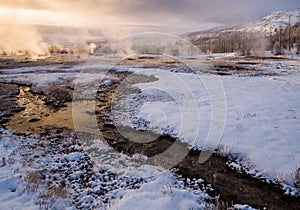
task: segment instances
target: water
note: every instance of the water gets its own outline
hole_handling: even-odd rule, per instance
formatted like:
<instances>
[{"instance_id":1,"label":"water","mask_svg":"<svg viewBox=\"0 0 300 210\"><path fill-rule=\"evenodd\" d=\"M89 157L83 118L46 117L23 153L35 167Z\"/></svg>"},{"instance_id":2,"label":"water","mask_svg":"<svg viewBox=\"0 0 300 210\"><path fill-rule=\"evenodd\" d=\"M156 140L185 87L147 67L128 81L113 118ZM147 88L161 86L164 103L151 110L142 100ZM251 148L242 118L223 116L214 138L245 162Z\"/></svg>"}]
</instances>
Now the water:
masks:
<instances>
[{"instance_id":1,"label":"water","mask_svg":"<svg viewBox=\"0 0 300 210\"><path fill-rule=\"evenodd\" d=\"M53 109L45 104L45 96L32 94L29 87L21 86L19 94L17 97L17 101L19 105L25 107L23 111L17 113L13 116L10 119L6 124L6 128L9 129L14 130L18 132L23 133L27 131L34 132L39 132L43 131L47 127L56 126L63 127L67 127L73 130L74 126L73 125L71 107L72 109L71 103L67 103L65 108L63 107L57 111Z\"/></svg>"}]
</instances>

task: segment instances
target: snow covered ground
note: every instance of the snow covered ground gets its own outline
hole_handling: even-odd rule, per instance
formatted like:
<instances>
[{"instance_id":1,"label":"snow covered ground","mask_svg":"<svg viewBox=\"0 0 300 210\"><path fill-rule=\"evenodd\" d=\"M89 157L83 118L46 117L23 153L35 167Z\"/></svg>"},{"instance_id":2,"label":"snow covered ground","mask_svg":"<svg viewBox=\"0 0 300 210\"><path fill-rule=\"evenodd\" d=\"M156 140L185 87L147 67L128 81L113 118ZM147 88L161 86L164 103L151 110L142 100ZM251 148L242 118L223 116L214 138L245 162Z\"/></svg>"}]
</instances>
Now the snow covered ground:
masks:
<instances>
[{"instance_id":1,"label":"snow covered ground","mask_svg":"<svg viewBox=\"0 0 300 210\"><path fill-rule=\"evenodd\" d=\"M137 155L131 158L116 151L100 140L89 141L89 146L82 146L83 142L79 141L74 135L54 132L49 135L43 136L29 133L25 136L20 136L8 130L0 129L0 155L1 160L0 169L0 209L35 209L39 208L62 209L89 209L93 208L100 209L134 209L152 209L156 207L163 209L171 209L175 207L181 209L204 209L209 206L213 207L213 204L209 203L210 198L207 193L203 190L204 184L202 179L186 181L176 177L169 171L144 164L144 157ZM89 155L94 156L93 162ZM90 150L94 151L86 153Z\"/></svg>"},{"instance_id":2,"label":"snow covered ground","mask_svg":"<svg viewBox=\"0 0 300 210\"><path fill-rule=\"evenodd\" d=\"M206 139L211 125L213 108L211 105L209 95L205 86L201 79L208 80L221 79L224 89L224 93L226 97L225 105L227 106L225 128L220 143L219 149L224 155L238 156L238 165L233 163L230 166L242 168L252 175L280 182L285 185L294 186L296 172L300 165L300 145L299 141L300 133L300 66L298 61L270 61L260 65L260 69L278 70L279 76L260 76L250 77L228 76L220 77L212 75L201 75L199 80L198 74L172 73L159 69L131 69L134 73L157 77L158 81L150 83L142 83L134 85L142 90L141 94L128 96L124 106L130 106L125 114L130 116L127 121L122 120L120 123L141 129L150 129L160 133L167 133L179 138L193 146L202 148L207 144ZM299 194L299 189L292 188L291 194ZM116 121L119 115L115 115ZM147 123L140 123L142 121Z\"/></svg>"},{"instance_id":3,"label":"snow covered ground","mask_svg":"<svg viewBox=\"0 0 300 210\"><path fill-rule=\"evenodd\" d=\"M124 71L129 70L136 74L153 75L158 81L133 85L143 90L140 94L129 95L121 102L129 116L125 122L121 116L115 116L118 123L141 129L150 129L160 133L167 133L179 138L193 146L202 148L208 145L206 139L211 126L213 110L207 88L201 79L208 81L222 81L223 86L222 93L226 98L226 121L218 149L223 154L238 158L228 165L241 170L245 170L254 176L262 177L281 182L290 194L299 195L299 189L292 187L295 181L295 174L300 162L299 128L300 124L300 65L298 61L265 61L258 67L263 70L276 70L279 76L218 76L205 74L177 73L159 69L123 66L115 67ZM32 134L21 136L8 130L0 129L0 208L35 209L41 205L49 205L53 208L75 209L74 205L83 208L90 206L105 207L112 209L129 209L136 205L136 209L175 209L205 209L209 197L203 189L203 180L192 180L190 185L179 178L174 177L172 173L161 168L145 165L145 158L139 155L128 157L115 151L102 141L98 139L87 146L82 146L74 136L70 135L59 137L51 135L44 137ZM44 87L53 82L71 80L76 76L83 66L77 65L59 72L55 71L60 66L40 68L24 68L9 70L1 70L0 81L32 83L38 87ZM44 200L40 198L50 186L54 189L62 186L58 180L66 180L67 197L62 196ZM37 185L28 182L27 173L41 169L46 178ZM85 163L88 157L95 161L91 168L90 179L81 183L82 175L87 172L80 167L88 167ZM87 73L83 82L92 82L95 75ZM236 205L236 209L251 209L249 206ZM74 151L67 151L62 149L71 144ZM98 192L104 189L108 192L104 195ZM70 167L66 167L65 161L71 162ZM56 141L64 138L64 142ZM223 54L217 57L222 59ZM95 68L102 67L96 64ZM98 79L100 73L96 73ZM106 63L103 68L107 68Z\"/></svg>"}]
</instances>

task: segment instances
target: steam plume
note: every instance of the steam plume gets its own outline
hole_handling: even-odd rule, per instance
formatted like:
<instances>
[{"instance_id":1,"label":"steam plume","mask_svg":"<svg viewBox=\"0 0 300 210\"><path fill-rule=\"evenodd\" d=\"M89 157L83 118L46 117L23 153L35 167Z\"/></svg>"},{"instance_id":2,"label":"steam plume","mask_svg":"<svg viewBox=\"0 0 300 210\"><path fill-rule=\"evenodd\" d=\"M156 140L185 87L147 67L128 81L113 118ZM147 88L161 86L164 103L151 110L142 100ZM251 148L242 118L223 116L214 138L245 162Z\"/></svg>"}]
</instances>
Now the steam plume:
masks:
<instances>
[{"instance_id":1,"label":"steam plume","mask_svg":"<svg viewBox=\"0 0 300 210\"><path fill-rule=\"evenodd\" d=\"M24 24L22 21L16 20L16 19L12 21L11 19L9 20L10 21L1 19L0 22L1 27L0 28L0 52L4 53L16 53L19 51L27 51L31 52L40 53L44 52L46 47L45 43L42 42L42 38L33 25Z\"/></svg>"}]
</instances>

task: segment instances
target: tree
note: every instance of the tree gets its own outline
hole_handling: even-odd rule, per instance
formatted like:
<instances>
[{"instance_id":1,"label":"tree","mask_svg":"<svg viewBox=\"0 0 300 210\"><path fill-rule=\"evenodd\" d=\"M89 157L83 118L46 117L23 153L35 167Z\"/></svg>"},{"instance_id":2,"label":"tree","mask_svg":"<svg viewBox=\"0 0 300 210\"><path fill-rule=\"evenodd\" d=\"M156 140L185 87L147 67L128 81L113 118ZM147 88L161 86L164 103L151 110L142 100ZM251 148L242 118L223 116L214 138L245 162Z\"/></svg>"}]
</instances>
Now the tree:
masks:
<instances>
[{"instance_id":1,"label":"tree","mask_svg":"<svg viewBox=\"0 0 300 210\"><path fill-rule=\"evenodd\" d=\"M273 52L274 55L283 55L284 53L284 51L282 45L281 46L280 42L276 41L274 45Z\"/></svg>"},{"instance_id":2,"label":"tree","mask_svg":"<svg viewBox=\"0 0 300 210\"><path fill-rule=\"evenodd\" d=\"M298 40L297 45L297 54L300 54L300 27L298 27L297 33L298 37L297 42Z\"/></svg>"}]
</instances>

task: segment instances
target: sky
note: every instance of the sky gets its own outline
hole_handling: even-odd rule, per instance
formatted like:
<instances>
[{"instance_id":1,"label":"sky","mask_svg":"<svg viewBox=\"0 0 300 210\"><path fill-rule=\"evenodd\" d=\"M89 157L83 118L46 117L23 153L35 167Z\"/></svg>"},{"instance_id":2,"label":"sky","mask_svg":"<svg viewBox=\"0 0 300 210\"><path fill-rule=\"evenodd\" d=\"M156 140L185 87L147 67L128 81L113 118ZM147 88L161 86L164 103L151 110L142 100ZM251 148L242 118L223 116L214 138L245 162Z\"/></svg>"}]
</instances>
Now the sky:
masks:
<instances>
[{"instance_id":1,"label":"sky","mask_svg":"<svg viewBox=\"0 0 300 210\"><path fill-rule=\"evenodd\" d=\"M221 25L239 24L246 21L260 18L275 10L286 10L295 9L300 7L300 0L207 0L107 0L0 0L0 17L4 18L13 16L17 16L20 20L27 23L79 27L85 27L102 28L105 30L113 29L138 31L148 30L153 31L162 31L172 33L183 33L189 31L195 31Z\"/></svg>"},{"instance_id":2,"label":"sky","mask_svg":"<svg viewBox=\"0 0 300 210\"><path fill-rule=\"evenodd\" d=\"M51 44L66 45L74 43L80 44L85 43L89 40L104 39L112 40L120 38L127 35L143 32L162 32L177 35L181 35L188 32L199 31L216 27L243 23L252 20L259 19L273 11L280 10L293 10L300 7L300 0L0 0L0 52L8 52L27 49L31 51L43 52Z\"/></svg>"}]
</instances>

